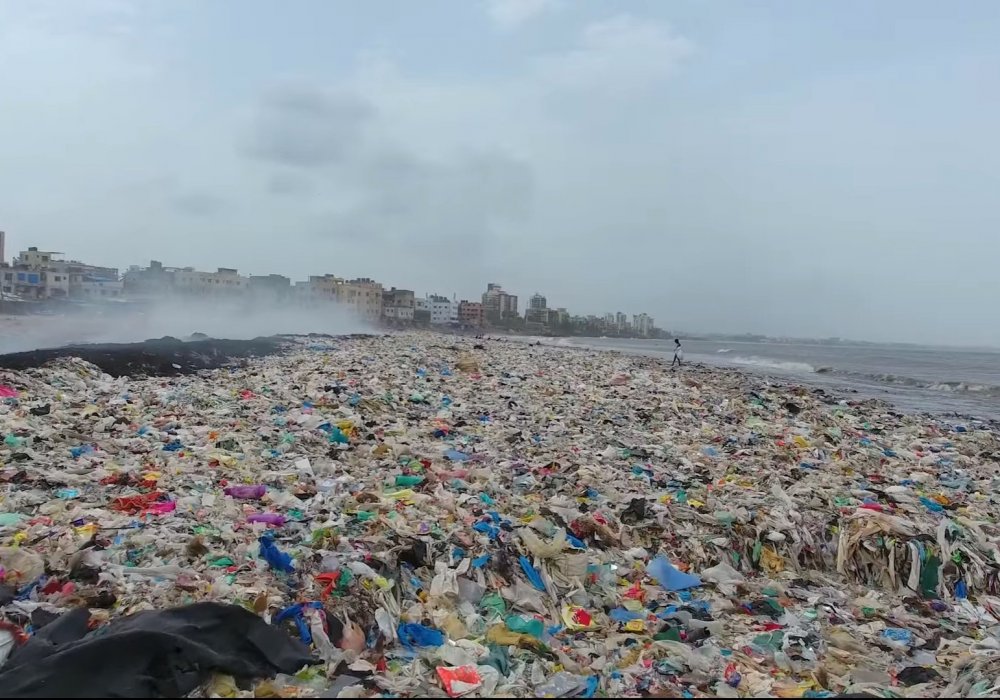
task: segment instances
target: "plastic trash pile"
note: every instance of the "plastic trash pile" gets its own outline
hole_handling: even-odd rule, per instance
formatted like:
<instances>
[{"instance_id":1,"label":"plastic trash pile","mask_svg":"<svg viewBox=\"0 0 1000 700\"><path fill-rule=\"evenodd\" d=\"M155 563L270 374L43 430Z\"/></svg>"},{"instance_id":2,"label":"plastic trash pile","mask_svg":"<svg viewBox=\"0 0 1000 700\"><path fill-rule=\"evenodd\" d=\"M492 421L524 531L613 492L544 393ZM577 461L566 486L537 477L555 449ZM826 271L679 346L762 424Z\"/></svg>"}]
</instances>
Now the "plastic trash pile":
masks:
<instances>
[{"instance_id":1,"label":"plastic trash pile","mask_svg":"<svg viewBox=\"0 0 1000 700\"><path fill-rule=\"evenodd\" d=\"M877 402L846 403L817 390L780 386L733 372L693 367L674 372L656 360L606 353L413 334L377 338L301 339L284 354L184 376L115 379L80 359L61 359L41 368L0 372L0 662L0 695L31 640L72 610L87 607L93 636L142 611L168 611L186 621L206 601L239 606L305 646L315 662L290 673L287 649L279 662L244 664L247 649L220 649L229 661L200 682L198 694L219 697L538 696L821 697L853 692L890 697L990 695L1000 691L1000 442L987 425L902 415ZM170 669L143 665L143 677ZM122 662L120 674L141 666Z\"/></svg>"}]
</instances>

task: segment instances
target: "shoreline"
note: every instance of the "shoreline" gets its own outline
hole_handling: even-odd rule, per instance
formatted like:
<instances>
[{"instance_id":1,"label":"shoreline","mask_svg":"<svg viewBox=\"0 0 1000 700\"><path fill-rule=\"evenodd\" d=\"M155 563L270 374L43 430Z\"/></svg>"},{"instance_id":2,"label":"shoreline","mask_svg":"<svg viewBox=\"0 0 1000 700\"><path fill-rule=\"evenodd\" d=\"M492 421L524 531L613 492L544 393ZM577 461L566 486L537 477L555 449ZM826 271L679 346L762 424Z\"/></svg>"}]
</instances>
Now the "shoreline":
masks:
<instances>
[{"instance_id":1,"label":"shoreline","mask_svg":"<svg viewBox=\"0 0 1000 700\"><path fill-rule=\"evenodd\" d=\"M778 372L767 366L755 366L751 364L729 364L689 358L685 361L685 367L696 366L724 372L735 372L750 378L789 388L797 386L805 386L821 390L828 395L852 402L872 400L882 402L903 413L917 415L934 419L949 419L961 422L972 422L989 426L994 430L1000 430L1000 414L984 415L981 406L945 407L927 408L919 405L924 401L900 394L906 387L892 384L859 386L846 380L842 374L824 368L806 373ZM669 353L659 349L609 347L583 342L579 344L554 342L542 337L503 336L513 342L526 342L532 345L536 343L549 347L572 349L587 349L660 359L670 365ZM957 397L953 392L942 392L928 396L927 401L941 402ZM971 392L967 398L979 399L977 392Z\"/></svg>"}]
</instances>

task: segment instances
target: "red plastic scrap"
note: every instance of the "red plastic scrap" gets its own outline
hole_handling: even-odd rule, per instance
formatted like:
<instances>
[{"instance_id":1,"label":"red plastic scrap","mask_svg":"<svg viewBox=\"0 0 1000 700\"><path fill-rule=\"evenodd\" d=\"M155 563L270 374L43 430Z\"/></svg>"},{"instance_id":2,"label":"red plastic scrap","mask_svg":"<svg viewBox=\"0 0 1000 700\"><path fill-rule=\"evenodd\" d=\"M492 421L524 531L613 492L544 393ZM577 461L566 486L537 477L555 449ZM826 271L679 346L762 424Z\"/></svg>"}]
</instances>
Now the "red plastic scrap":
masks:
<instances>
[{"instance_id":1,"label":"red plastic scrap","mask_svg":"<svg viewBox=\"0 0 1000 700\"><path fill-rule=\"evenodd\" d=\"M15 641L18 645L23 645L28 641L29 635L19 626L13 623L4 620L0 620L0 630L7 631L14 637Z\"/></svg>"},{"instance_id":2,"label":"red plastic scrap","mask_svg":"<svg viewBox=\"0 0 1000 700\"><path fill-rule=\"evenodd\" d=\"M166 495L163 492L155 491L150 493L116 498L111 502L111 508L116 511L123 512L134 515L144 510L152 504Z\"/></svg>"},{"instance_id":3,"label":"red plastic scrap","mask_svg":"<svg viewBox=\"0 0 1000 700\"><path fill-rule=\"evenodd\" d=\"M573 613L573 621L578 624L587 627L591 625L592 621L592 617L590 613L582 608L578 608Z\"/></svg>"},{"instance_id":4,"label":"red plastic scrap","mask_svg":"<svg viewBox=\"0 0 1000 700\"><path fill-rule=\"evenodd\" d=\"M338 571L322 573L314 577L316 581L327 584L321 593L321 600L327 600L338 583L342 572Z\"/></svg>"},{"instance_id":5,"label":"red plastic scrap","mask_svg":"<svg viewBox=\"0 0 1000 700\"><path fill-rule=\"evenodd\" d=\"M448 695L452 697L456 697L469 691L469 685L473 688L477 687L482 683L482 679L479 674L475 666L469 665L453 667L438 666L437 671L438 675ZM457 683L463 684L467 687L453 687Z\"/></svg>"}]
</instances>

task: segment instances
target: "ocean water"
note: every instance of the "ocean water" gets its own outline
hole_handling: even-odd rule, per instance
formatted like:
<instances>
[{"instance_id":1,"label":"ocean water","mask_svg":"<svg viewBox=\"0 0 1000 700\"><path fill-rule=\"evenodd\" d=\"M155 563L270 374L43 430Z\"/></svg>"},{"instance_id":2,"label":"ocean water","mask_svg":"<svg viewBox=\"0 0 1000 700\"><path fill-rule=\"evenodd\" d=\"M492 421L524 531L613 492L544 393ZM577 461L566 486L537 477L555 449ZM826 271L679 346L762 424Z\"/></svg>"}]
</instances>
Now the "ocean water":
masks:
<instances>
[{"instance_id":1,"label":"ocean water","mask_svg":"<svg viewBox=\"0 0 1000 700\"><path fill-rule=\"evenodd\" d=\"M739 369L787 381L821 387L847 398L862 396L883 399L905 411L971 417L1000 422L1000 350L993 350L907 346L793 343L688 341L682 338L686 361ZM541 339L546 343L613 350L663 358L669 361L673 356L673 341L602 338Z\"/></svg>"}]
</instances>

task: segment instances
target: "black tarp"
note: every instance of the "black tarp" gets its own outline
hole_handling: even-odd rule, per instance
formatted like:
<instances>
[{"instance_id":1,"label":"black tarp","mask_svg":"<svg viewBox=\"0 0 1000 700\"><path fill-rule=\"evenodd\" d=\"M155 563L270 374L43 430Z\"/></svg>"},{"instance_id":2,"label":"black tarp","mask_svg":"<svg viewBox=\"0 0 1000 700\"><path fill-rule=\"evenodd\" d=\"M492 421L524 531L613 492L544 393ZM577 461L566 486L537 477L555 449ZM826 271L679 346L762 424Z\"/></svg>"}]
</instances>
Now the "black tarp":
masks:
<instances>
[{"instance_id":1,"label":"black tarp","mask_svg":"<svg viewBox=\"0 0 1000 700\"><path fill-rule=\"evenodd\" d=\"M79 357L97 366L103 371L113 376L176 376L219 367L240 359L264 356L281 351L283 340L277 337L243 340L209 339L185 341L168 337L136 343L118 344L86 344L34 350L0 355L0 368L15 370L34 368L63 357Z\"/></svg>"},{"instance_id":2,"label":"black tarp","mask_svg":"<svg viewBox=\"0 0 1000 700\"><path fill-rule=\"evenodd\" d=\"M22 647L16 650L0 672L0 698L80 697L180 697L192 692L215 672L231 675L239 680L272 676L278 673L293 674L304 666L317 662L303 644L242 607L218 603L201 603L160 611L139 612L92 631L88 630L89 612L86 608L74 610L46 625Z\"/></svg>"}]
</instances>

